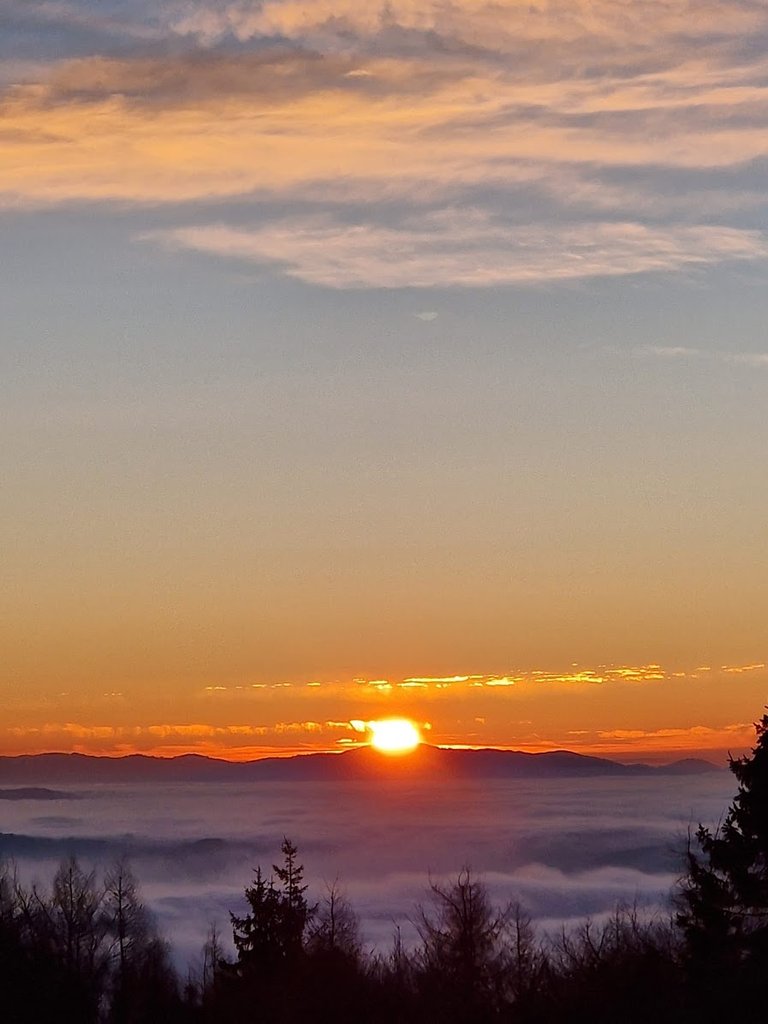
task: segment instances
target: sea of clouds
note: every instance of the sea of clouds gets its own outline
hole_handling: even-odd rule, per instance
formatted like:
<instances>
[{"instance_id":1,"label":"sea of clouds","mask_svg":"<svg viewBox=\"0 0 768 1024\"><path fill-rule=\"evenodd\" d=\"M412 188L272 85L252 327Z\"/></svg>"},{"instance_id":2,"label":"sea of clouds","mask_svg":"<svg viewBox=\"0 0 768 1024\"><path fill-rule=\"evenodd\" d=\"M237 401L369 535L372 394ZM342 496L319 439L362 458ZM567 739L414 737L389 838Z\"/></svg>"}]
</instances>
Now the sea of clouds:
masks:
<instances>
[{"instance_id":1,"label":"sea of clouds","mask_svg":"<svg viewBox=\"0 0 768 1024\"><path fill-rule=\"evenodd\" d=\"M367 944L386 949L398 924L406 940L415 934L411 921L417 904L427 902L429 881L447 881L466 865L482 876L496 901L520 900L543 930L557 930L588 917L600 919L622 901L666 910L670 892L682 870L682 853L689 830L700 822L718 824L734 791L734 777L725 772L693 777L478 781L454 784L396 782L331 784L325 783L221 784L70 787L67 800L6 802L0 805L0 858L14 860L23 879L47 885L61 858L73 853L88 865L106 866L126 854L180 966L196 959L212 922L229 935L229 910L242 911L244 890L257 864L268 867L280 858L279 845L286 834L298 845L313 898L321 898L326 885L337 879L360 917Z\"/></svg>"}]
</instances>

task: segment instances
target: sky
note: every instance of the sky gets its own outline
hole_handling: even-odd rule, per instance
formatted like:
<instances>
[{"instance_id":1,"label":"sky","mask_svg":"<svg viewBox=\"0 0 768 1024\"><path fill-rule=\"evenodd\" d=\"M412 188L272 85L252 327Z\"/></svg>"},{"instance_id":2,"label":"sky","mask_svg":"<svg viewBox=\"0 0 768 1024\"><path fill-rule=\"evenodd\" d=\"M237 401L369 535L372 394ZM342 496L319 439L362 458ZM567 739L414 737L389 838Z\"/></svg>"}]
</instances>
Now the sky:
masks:
<instances>
[{"instance_id":1,"label":"sky","mask_svg":"<svg viewBox=\"0 0 768 1024\"><path fill-rule=\"evenodd\" d=\"M349 722L405 713L421 724L430 742L598 752L626 760L745 749L766 699L768 336L768 9L762 0L389 0L206 0L4 0L0 13L0 377L3 587L0 596L0 752L202 752L234 757L340 748L359 738Z\"/></svg>"}]
</instances>

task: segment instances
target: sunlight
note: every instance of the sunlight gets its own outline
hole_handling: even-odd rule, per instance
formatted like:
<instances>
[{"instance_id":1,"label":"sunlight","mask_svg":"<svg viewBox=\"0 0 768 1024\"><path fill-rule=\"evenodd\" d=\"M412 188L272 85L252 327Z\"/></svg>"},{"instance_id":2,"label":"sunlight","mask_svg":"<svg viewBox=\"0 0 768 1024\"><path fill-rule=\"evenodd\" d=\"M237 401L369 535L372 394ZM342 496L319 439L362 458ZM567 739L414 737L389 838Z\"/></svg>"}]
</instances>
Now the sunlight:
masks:
<instances>
[{"instance_id":1,"label":"sunlight","mask_svg":"<svg viewBox=\"0 0 768 1024\"><path fill-rule=\"evenodd\" d=\"M370 743L372 747L380 752L388 754L402 754L412 751L423 741L419 730L415 723L407 719L399 718L372 721L366 723L370 736Z\"/></svg>"}]
</instances>

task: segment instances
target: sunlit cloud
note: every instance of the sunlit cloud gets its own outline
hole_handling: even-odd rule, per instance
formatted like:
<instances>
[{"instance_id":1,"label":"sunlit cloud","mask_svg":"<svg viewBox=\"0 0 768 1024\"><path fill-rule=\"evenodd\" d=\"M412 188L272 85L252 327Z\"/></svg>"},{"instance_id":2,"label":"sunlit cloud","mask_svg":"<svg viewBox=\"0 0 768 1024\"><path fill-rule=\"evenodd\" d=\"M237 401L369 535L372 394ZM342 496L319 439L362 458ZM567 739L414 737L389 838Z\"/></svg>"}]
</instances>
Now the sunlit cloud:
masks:
<instances>
[{"instance_id":1,"label":"sunlit cloud","mask_svg":"<svg viewBox=\"0 0 768 1024\"><path fill-rule=\"evenodd\" d=\"M598 733L599 737L605 739L638 740L665 739L688 737L698 740L702 738L720 737L724 734L741 733L753 731L753 726L749 723L737 723L719 728L698 725L686 728L666 728L650 731L630 729L618 729Z\"/></svg>"},{"instance_id":2,"label":"sunlit cloud","mask_svg":"<svg viewBox=\"0 0 768 1024\"><path fill-rule=\"evenodd\" d=\"M350 190L357 200L380 196L382 188L407 196L458 186L535 184L567 203L624 204L634 192L641 206L660 189L603 180L595 168L732 167L768 155L765 127L765 63L758 49L738 42L768 31L766 11L739 3L612 3L550 2L536 10L512 0L499 4L467 0L449 5L425 1L365 6L345 0L273 3L156 5L129 21L109 19L109 32L176 40L163 54L133 49L127 57L103 53L22 69L2 99L6 152L0 184L7 202L42 204L75 200L171 202L263 192L289 194L337 185L339 199ZM59 8L57 18L76 32L80 18L93 28L97 17L91 7ZM34 5L39 17L52 5Z\"/></svg>"},{"instance_id":3,"label":"sunlit cloud","mask_svg":"<svg viewBox=\"0 0 768 1024\"><path fill-rule=\"evenodd\" d=\"M668 669L656 662L637 665L613 664L590 667L575 666L562 670L536 668L495 673L466 672L449 675L422 675L389 679L356 677L350 680L328 680L324 682L284 682L280 684L262 684L208 685L201 691L204 697L222 699L226 702L269 699L269 692L276 685L295 690L297 700L333 699L346 694L360 695L367 693L386 695L400 692L455 691L477 688L509 688L517 686L528 689L554 686L574 688L613 685L633 686L685 679L695 680L708 676L760 673L767 668L763 663L723 666L716 670L709 666L699 666L689 669Z\"/></svg>"},{"instance_id":4,"label":"sunlit cloud","mask_svg":"<svg viewBox=\"0 0 768 1024\"><path fill-rule=\"evenodd\" d=\"M456 676L420 677L416 677L404 680L408 684L412 682L430 684L445 684L465 682L472 678L483 678L481 677L473 677L466 675L455 675Z\"/></svg>"},{"instance_id":5,"label":"sunlit cloud","mask_svg":"<svg viewBox=\"0 0 768 1024\"><path fill-rule=\"evenodd\" d=\"M165 723L140 725L88 724L73 722L46 722L38 725L10 727L4 730L7 740L25 745L28 750L48 750L63 745L84 752L113 752L120 750L155 752L160 749L172 749L175 753L207 751L232 754L253 740L259 740L264 750L280 752L285 748L285 737L302 737L315 740L324 737L326 746L332 747L340 732L347 733L353 730L349 722L305 720L285 722L281 721L260 725L245 723L218 725L207 723Z\"/></svg>"},{"instance_id":6,"label":"sunlit cloud","mask_svg":"<svg viewBox=\"0 0 768 1024\"><path fill-rule=\"evenodd\" d=\"M650 228L636 223L605 223L586 226L553 225L547 231L531 226L509 226L494 222L479 210L453 210L415 220L396 229L373 224L343 225L322 217L269 224L250 230L219 225L185 228L144 236L175 248L186 248L222 257L274 265L307 283L333 288L490 286L679 270L729 260L756 259L768 256L768 244L759 232L719 227Z\"/></svg>"},{"instance_id":7,"label":"sunlit cloud","mask_svg":"<svg viewBox=\"0 0 768 1024\"><path fill-rule=\"evenodd\" d=\"M353 0L264 0L258 3L235 0L215 6L209 2L187 3L170 22L179 34L189 33L209 43L231 35L242 41L261 36L280 36L291 39L312 36L320 43L336 39L342 44L355 36L358 43L371 38L382 38L394 27L431 35L435 33L493 51L521 50L526 42L567 41L575 45L638 44L638 34L647 42L674 34L696 38L734 36L764 28L766 19L759 5L741 3L736 0L674 0L661 6L651 0L635 0L630 4L617 4L611 0L548 0L534 8L517 0L459 0L451 5L434 0L380 0L362 5Z\"/></svg>"},{"instance_id":8,"label":"sunlit cloud","mask_svg":"<svg viewBox=\"0 0 768 1024\"><path fill-rule=\"evenodd\" d=\"M763 6L731 0L714 3L551 0L534 8L517 1L458 0L452 4L423 0L362 4L348 0L268 0L264 2L136 4L132 16L76 2L65 5L10 3L9 26L54 23L64 35L60 57L31 56L5 70L0 83L3 159L0 163L0 209L39 209L70 202L170 207L236 200L254 205L254 221L199 218L153 237L167 246L255 264L316 286L333 288L482 287L552 283L654 272L684 272L725 262L766 259L766 239L731 216L765 203L748 170L768 160L768 63L757 41L768 37L768 13ZM276 199L303 208L291 219L264 222L264 207ZM746 365L762 365L762 353L739 356ZM427 308L413 315L429 323L438 313Z\"/></svg>"}]
</instances>

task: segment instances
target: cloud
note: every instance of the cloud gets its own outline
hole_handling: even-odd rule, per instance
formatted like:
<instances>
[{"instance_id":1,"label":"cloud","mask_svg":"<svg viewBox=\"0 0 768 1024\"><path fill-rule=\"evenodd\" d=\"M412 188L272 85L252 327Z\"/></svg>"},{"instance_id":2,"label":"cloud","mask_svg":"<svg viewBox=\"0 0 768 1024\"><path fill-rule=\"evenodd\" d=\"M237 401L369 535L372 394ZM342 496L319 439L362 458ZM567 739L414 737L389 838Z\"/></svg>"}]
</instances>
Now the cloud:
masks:
<instances>
[{"instance_id":1,"label":"cloud","mask_svg":"<svg viewBox=\"0 0 768 1024\"><path fill-rule=\"evenodd\" d=\"M736 353L724 351L707 351L699 348L683 346L662 346L648 345L632 349L632 354L639 357L655 357L667 360L714 360L719 362L754 367L768 367L768 353Z\"/></svg>"},{"instance_id":2,"label":"cloud","mask_svg":"<svg viewBox=\"0 0 768 1024\"><path fill-rule=\"evenodd\" d=\"M48 722L32 726L13 726L5 730L6 737L16 744L22 743L25 752L63 747L89 753L133 752L138 751L164 756L190 752L219 756L246 758L304 752L308 749L333 749L338 742L340 733L354 732L349 722L304 720L300 721L279 721L261 725L240 722L231 724L187 723L157 723L134 725L93 724L77 722ZM302 741L297 747L296 738Z\"/></svg>"},{"instance_id":3,"label":"cloud","mask_svg":"<svg viewBox=\"0 0 768 1024\"><path fill-rule=\"evenodd\" d=\"M732 361L743 365L755 367L768 367L768 353L737 353L732 357Z\"/></svg>"},{"instance_id":4,"label":"cloud","mask_svg":"<svg viewBox=\"0 0 768 1024\"><path fill-rule=\"evenodd\" d=\"M637 0L619 5L611 0L552 0L533 6L514 0L462 0L449 4L436 0L376 0L362 5L355 0L264 0L255 4L246 0L221 4L189 3L171 23L176 31L211 43L230 35L242 41L258 37L309 38L329 46L385 39L396 29L423 34L427 43L434 35L493 52L524 49L526 43L554 41L591 46L611 44L638 45L638 38L655 41L675 34L689 38L736 35L763 30L767 21L760 5L733 0L672 0L662 5L652 0Z\"/></svg>"},{"instance_id":5,"label":"cloud","mask_svg":"<svg viewBox=\"0 0 768 1024\"><path fill-rule=\"evenodd\" d=\"M40 96L40 102L47 104L78 103L98 103L117 97L127 105L195 109L201 104L246 97L257 101L262 109L284 104L294 99L329 90L362 91L366 86L356 83L344 84L355 62L344 56L325 56L300 51L280 50L233 55L190 52L169 58L137 57L119 59L97 56L64 63L52 71Z\"/></svg>"},{"instance_id":6,"label":"cloud","mask_svg":"<svg viewBox=\"0 0 768 1024\"><path fill-rule=\"evenodd\" d=\"M634 349L634 354L641 356L656 356L667 359L692 358L701 358L704 354L701 349L685 346L662 346L650 345L641 347Z\"/></svg>"},{"instance_id":7,"label":"cloud","mask_svg":"<svg viewBox=\"0 0 768 1024\"><path fill-rule=\"evenodd\" d=\"M696 181L704 168L738 170L768 154L766 63L759 41L768 36L768 14L764 6L732 0L615 3L611 0L551 0L534 8L516 1L457 0L450 4L419 0L364 5L350 0L134 5L129 19L123 5L11 4L12 19L54 19L76 34L99 24L109 37L122 37L123 49L90 38L86 56L29 52L13 83L1 93L4 153L0 191L5 206L31 206L74 201L174 203L231 196L334 196L339 203L378 201L392 195L412 202L469 189L477 205L490 187L525 205L514 190L524 185L564 207L610 208L631 222L638 212L679 207L692 217L743 203L760 203L759 190L735 179L719 188ZM664 174L675 167L689 171L685 187L676 187Z\"/></svg>"},{"instance_id":8,"label":"cloud","mask_svg":"<svg viewBox=\"0 0 768 1024\"><path fill-rule=\"evenodd\" d=\"M634 729L618 729L599 733L600 738L609 739L636 740L691 738L697 740L716 738L720 740L727 736L734 734L741 736L747 732L750 739L755 729L750 723L736 723L718 728L698 725L686 728L668 728L649 731Z\"/></svg>"},{"instance_id":9,"label":"cloud","mask_svg":"<svg viewBox=\"0 0 768 1024\"><path fill-rule=\"evenodd\" d=\"M190 249L221 257L275 266L310 284L332 288L481 287L509 284L540 284L546 282L678 270L730 260L757 259L768 256L768 245L761 232L712 226L649 227L636 223L599 223L587 225L516 226L501 224L479 210L451 210L411 220L396 228L369 223L346 224L324 217L273 222L248 230L223 224L175 229L143 236L173 248Z\"/></svg>"}]
</instances>

